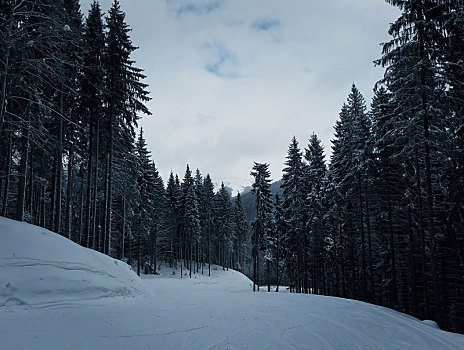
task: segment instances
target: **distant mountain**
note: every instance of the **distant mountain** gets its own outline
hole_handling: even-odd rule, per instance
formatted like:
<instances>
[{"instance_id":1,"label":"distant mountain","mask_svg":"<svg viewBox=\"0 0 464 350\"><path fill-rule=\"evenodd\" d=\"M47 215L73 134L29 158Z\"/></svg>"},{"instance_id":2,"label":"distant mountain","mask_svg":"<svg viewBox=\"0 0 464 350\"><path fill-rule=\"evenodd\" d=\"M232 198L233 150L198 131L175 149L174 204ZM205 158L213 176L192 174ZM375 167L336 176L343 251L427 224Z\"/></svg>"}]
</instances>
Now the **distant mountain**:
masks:
<instances>
[{"instance_id":1,"label":"distant mountain","mask_svg":"<svg viewBox=\"0 0 464 350\"><path fill-rule=\"evenodd\" d=\"M256 214L256 203L254 195L251 192L251 185L250 187L245 188L241 195L243 205L247 221L250 223L255 218ZM273 197L277 194L282 195L282 188L281 190L282 179L271 184L270 189Z\"/></svg>"},{"instance_id":2,"label":"distant mountain","mask_svg":"<svg viewBox=\"0 0 464 350\"><path fill-rule=\"evenodd\" d=\"M231 195L235 196L238 192L243 193L251 191L251 185L253 181L251 177L246 179L242 178L225 178L213 179L213 183L216 191L217 191L221 188L221 184L224 183L224 185L227 189Z\"/></svg>"}]
</instances>

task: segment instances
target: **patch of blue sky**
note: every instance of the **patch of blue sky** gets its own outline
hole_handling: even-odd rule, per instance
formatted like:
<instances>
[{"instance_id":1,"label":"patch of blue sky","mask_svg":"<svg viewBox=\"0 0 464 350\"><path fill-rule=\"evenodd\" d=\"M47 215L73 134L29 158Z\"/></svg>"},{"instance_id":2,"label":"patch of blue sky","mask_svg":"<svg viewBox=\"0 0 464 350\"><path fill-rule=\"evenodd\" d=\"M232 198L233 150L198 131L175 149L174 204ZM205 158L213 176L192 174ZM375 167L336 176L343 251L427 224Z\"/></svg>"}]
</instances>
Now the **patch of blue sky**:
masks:
<instances>
[{"instance_id":1,"label":"patch of blue sky","mask_svg":"<svg viewBox=\"0 0 464 350\"><path fill-rule=\"evenodd\" d=\"M217 0L195 1L184 1L180 3L176 1L168 0L167 1L172 4L177 5L175 11L178 18L188 15L207 15L220 9L224 1L225 0Z\"/></svg>"},{"instance_id":2,"label":"patch of blue sky","mask_svg":"<svg viewBox=\"0 0 464 350\"><path fill-rule=\"evenodd\" d=\"M260 31L268 31L279 28L281 24L280 20L273 18L264 18L262 19L258 19L252 22L250 26L251 30L259 32Z\"/></svg>"},{"instance_id":3,"label":"patch of blue sky","mask_svg":"<svg viewBox=\"0 0 464 350\"><path fill-rule=\"evenodd\" d=\"M206 71L215 75L222 78L231 79L239 77L237 69L237 63L235 58L233 54L222 45L207 45L207 48L214 50L214 58L208 62L205 66Z\"/></svg>"}]
</instances>

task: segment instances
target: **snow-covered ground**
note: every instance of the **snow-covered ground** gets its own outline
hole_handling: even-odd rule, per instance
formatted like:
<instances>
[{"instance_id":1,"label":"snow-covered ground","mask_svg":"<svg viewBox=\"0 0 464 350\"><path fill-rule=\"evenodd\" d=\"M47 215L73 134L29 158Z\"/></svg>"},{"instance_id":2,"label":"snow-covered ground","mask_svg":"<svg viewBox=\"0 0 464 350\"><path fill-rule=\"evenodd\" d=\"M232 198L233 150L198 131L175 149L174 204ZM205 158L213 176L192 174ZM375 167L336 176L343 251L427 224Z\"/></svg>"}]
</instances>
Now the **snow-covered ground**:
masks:
<instances>
[{"instance_id":1,"label":"snow-covered ground","mask_svg":"<svg viewBox=\"0 0 464 350\"><path fill-rule=\"evenodd\" d=\"M454 350L464 349L464 336L439 330L431 324L388 309L360 302L321 296L280 293L252 293L250 281L240 273L215 267L211 277L195 273L193 278L180 278L178 271L163 267L159 276L146 276L141 280L123 263L77 245L49 231L37 227L0 218L0 349L16 350L53 349L239 349L380 349Z\"/></svg>"}]
</instances>

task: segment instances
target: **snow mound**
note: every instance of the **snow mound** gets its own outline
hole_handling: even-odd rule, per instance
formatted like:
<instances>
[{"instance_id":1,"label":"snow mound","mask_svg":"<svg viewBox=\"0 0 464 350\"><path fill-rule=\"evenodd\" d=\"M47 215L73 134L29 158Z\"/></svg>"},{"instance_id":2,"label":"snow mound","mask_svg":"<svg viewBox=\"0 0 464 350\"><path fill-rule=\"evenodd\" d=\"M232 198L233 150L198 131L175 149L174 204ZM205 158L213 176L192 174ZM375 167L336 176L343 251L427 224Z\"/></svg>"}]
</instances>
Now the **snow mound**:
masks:
<instances>
[{"instance_id":1,"label":"snow mound","mask_svg":"<svg viewBox=\"0 0 464 350\"><path fill-rule=\"evenodd\" d=\"M432 320L424 320L421 322L431 327L438 329L440 329L440 328L436 322Z\"/></svg>"},{"instance_id":2,"label":"snow mound","mask_svg":"<svg viewBox=\"0 0 464 350\"><path fill-rule=\"evenodd\" d=\"M204 265L202 274L201 266L196 272L192 272L192 277L190 278L188 269L183 269L183 275L180 279L180 267L174 268L168 267L166 263L159 266L158 275L142 275L142 279L147 283L149 288L151 287L155 293L167 288L189 288L192 290L199 290L206 289L212 291L219 291L228 293L245 292L250 292L252 289L252 281L241 272L231 269L223 269L223 267L216 265L211 265L211 276L208 275L208 264Z\"/></svg>"},{"instance_id":3,"label":"snow mound","mask_svg":"<svg viewBox=\"0 0 464 350\"><path fill-rule=\"evenodd\" d=\"M248 292L251 291L253 283L250 279L243 274L235 270L230 269L225 271L221 266L217 266L213 265L211 271L211 277L208 277L208 280L216 284L219 288L228 290L229 291L244 291Z\"/></svg>"},{"instance_id":4,"label":"snow mound","mask_svg":"<svg viewBox=\"0 0 464 350\"><path fill-rule=\"evenodd\" d=\"M29 305L39 307L80 301L100 299L106 297L146 295L148 291L139 278L127 264L90 249L84 248L62 236L40 227L0 217L0 307L12 305Z\"/></svg>"}]
</instances>

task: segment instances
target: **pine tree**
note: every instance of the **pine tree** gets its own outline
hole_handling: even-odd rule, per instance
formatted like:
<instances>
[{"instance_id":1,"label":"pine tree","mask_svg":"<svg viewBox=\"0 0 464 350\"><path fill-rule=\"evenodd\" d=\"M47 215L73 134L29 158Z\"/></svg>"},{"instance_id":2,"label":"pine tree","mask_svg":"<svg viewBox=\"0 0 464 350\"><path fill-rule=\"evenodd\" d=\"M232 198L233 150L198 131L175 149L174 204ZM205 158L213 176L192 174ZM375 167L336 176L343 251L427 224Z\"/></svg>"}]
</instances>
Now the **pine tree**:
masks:
<instances>
[{"instance_id":1,"label":"pine tree","mask_svg":"<svg viewBox=\"0 0 464 350\"><path fill-rule=\"evenodd\" d=\"M105 131L105 145L107 154L105 172L105 200L104 211L105 217L104 228L105 242L104 251L110 253L111 247L113 176L113 161L115 144L121 147L130 145L134 136L134 127L138 118L137 112L149 114L148 108L143 104L149 100L146 89L147 85L140 81L145 77L140 69L133 66L134 62L130 57L132 52L137 48L132 43L128 34L130 30L125 22L125 14L120 10L119 0L114 0L106 19L106 26L108 30L106 36L106 49L104 58L105 76Z\"/></svg>"},{"instance_id":2,"label":"pine tree","mask_svg":"<svg viewBox=\"0 0 464 350\"><path fill-rule=\"evenodd\" d=\"M208 275L211 276L211 264L212 258L211 254L213 234L214 224L214 218L213 218L215 211L214 190L214 186L212 182L211 178L209 174L207 174L203 182L203 205L204 213L206 218L205 223L203 227L206 231L206 235L205 233L207 243L206 243L208 266Z\"/></svg>"},{"instance_id":3,"label":"pine tree","mask_svg":"<svg viewBox=\"0 0 464 350\"><path fill-rule=\"evenodd\" d=\"M165 235L166 229L165 224L168 212L166 208L167 204L166 194L163 181L153 161L151 164L151 168L153 179L151 186L153 204L151 212L152 220L150 234L150 248L151 252L150 256L151 260L150 264L152 267L154 275L157 273L157 262L159 259L162 245L166 243Z\"/></svg>"},{"instance_id":4,"label":"pine tree","mask_svg":"<svg viewBox=\"0 0 464 350\"><path fill-rule=\"evenodd\" d=\"M245 257L247 244L248 232L248 225L245 214L241 197L238 191L235 201L234 209L235 219L235 232L236 240L235 247L237 266L239 271L243 271L245 263Z\"/></svg>"},{"instance_id":5,"label":"pine tree","mask_svg":"<svg viewBox=\"0 0 464 350\"><path fill-rule=\"evenodd\" d=\"M138 218L137 213L140 201L140 194L138 184L140 173L140 159L138 156L139 153L135 144L132 151L125 155L123 159L115 164L115 171L118 175L115 179L115 206L114 210L119 214L115 216L115 234L114 241L120 243L114 248L119 251L115 255L131 264L132 260L132 246L135 236L132 232L132 228L135 228ZM133 232L137 235L137 229Z\"/></svg>"},{"instance_id":6,"label":"pine tree","mask_svg":"<svg viewBox=\"0 0 464 350\"><path fill-rule=\"evenodd\" d=\"M391 93L395 111L389 123L392 135L400 141L401 148L393 150L396 157L403 160L405 172L404 180L409 200L407 220L410 231L408 249L412 260L417 249L421 267L417 272L410 268L410 279L419 272L421 282L416 291L419 314L434 318L441 325L455 329L462 327L463 319L455 316L455 296L464 284L456 264L462 245L456 245L461 228L454 223L462 222L457 209L460 205L462 196L462 174L460 145L463 139L459 132L462 122L462 102L455 103L462 97L462 60L456 58L462 53L462 1L435 1L411 0L407 1L387 1L401 10L401 16L389 28L393 39L383 45L383 57L376 62L387 68L383 81ZM411 308L416 309L414 300ZM448 274L444 271L453 271Z\"/></svg>"},{"instance_id":7,"label":"pine tree","mask_svg":"<svg viewBox=\"0 0 464 350\"><path fill-rule=\"evenodd\" d=\"M204 242L205 232L204 227L206 224L207 219L205 216L204 203L204 199L203 178L199 169L197 168L195 173L194 184L195 195L196 195L198 206L200 224L200 228L194 237L195 245L195 254L196 272L199 272L200 260L202 265L202 274L203 272L203 262Z\"/></svg>"},{"instance_id":8,"label":"pine tree","mask_svg":"<svg viewBox=\"0 0 464 350\"><path fill-rule=\"evenodd\" d=\"M285 220L285 212L283 208L282 203L278 194L276 194L274 203L273 228L273 233L270 239L270 248L271 246L275 273L276 292L279 292L279 287L281 283L285 261L288 254L287 230L287 226Z\"/></svg>"},{"instance_id":9,"label":"pine tree","mask_svg":"<svg viewBox=\"0 0 464 350\"><path fill-rule=\"evenodd\" d=\"M354 84L353 84L346 103L341 107L340 118L335 127L335 140L333 140L333 149L331 165L331 177L334 182L335 191L338 192L336 198L344 202L337 205L340 216L337 220L342 224L339 240L348 246L348 251L344 252L349 271L346 270L350 284L348 291L351 298L367 299L367 267L365 230L366 232L366 215L365 211L366 203L365 193L368 187L367 165L372 149L368 141L370 137L370 121L365 111L366 109L364 98ZM358 278L361 286L359 289Z\"/></svg>"},{"instance_id":10,"label":"pine tree","mask_svg":"<svg viewBox=\"0 0 464 350\"><path fill-rule=\"evenodd\" d=\"M103 23L101 10L98 2L94 1L91 5L83 30L83 56L82 60L83 64L82 71L79 77L80 85L80 112L84 118L84 131L81 136L83 140L87 139L86 133L88 133L87 169L86 189L85 222L84 238L86 247L95 247L96 225L96 216L98 185L99 171L99 156L101 152L100 145L100 129L103 128L102 118L103 106L103 95L105 91L104 82L104 69L103 65L105 44L105 39L103 29Z\"/></svg>"},{"instance_id":11,"label":"pine tree","mask_svg":"<svg viewBox=\"0 0 464 350\"><path fill-rule=\"evenodd\" d=\"M304 167L301 150L298 147L298 142L294 136L287 152L287 158L283 172L283 181L282 185L284 198L283 205L285 212L285 219L288 224L288 248L290 252L287 258L287 267L291 283L295 288L297 292L308 292L308 282L307 259L306 249L308 246L308 238L306 233L305 210L305 203L306 197L304 175Z\"/></svg>"},{"instance_id":12,"label":"pine tree","mask_svg":"<svg viewBox=\"0 0 464 350\"><path fill-rule=\"evenodd\" d=\"M394 6L399 7L402 13L396 22L391 25L390 33L395 38L383 45L383 57L377 62L387 67L384 81L393 94L398 107L402 112L398 114L406 128L410 125L414 127L417 137L411 140L416 148L420 147L423 154L426 201L427 232L429 236L431 256L431 270L433 291L430 302L432 314L436 319L440 319L439 304L439 285L437 268L436 241L437 228L435 220L435 207L433 202L434 190L432 182L432 159L431 148L434 136L431 132L432 128L439 132L441 128L439 116L443 114L439 104L439 83L436 78L437 74L437 68L435 64L434 49L440 38L440 33L430 12L436 5L436 1L413 0L405 1L391 0L387 1ZM403 129L398 125L398 130ZM416 141L418 137L421 141ZM403 76L408 71L407 75Z\"/></svg>"},{"instance_id":13,"label":"pine tree","mask_svg":"<svg viewBox=\"0 0 464 350\"><path fill-rule=\"evenodd\" d=\"M308 213L308 218L306 224L309 237L309 256L311 276L311 289L313 294L325 293L325 286L324 249L324 239L325 232L323 223L324 219L324 210L322 201L323 195L323 181L325 177L326 169L324 158L323 148L320 141L317 136L313 133L309 140L308 148L306 149L305 156L307 163L307 174L308 180L307 188L306 209Z\"/></svg>"},{"instance_id":14,"label":"pine tree","mask_svg":"<svg viewBox=\"0 0 464 350\"><path fill-rule=\"evenodd\" d=\"M218 232L217 233L217 244L219 265L222 265L223 269L230 267L233 254L234 240L234 214L230 196L223 183L221 183L221 187L217 193L216 210L216 216Z\"/></svg>"},{"instance_id":15,"label":"pine tree","mask_svg":"<svg viewBox=\"0 0 464 350\"><path fill-rule=\"evenodd\" d=\"M181 248L185 253L187 263L187 267L189 270L189 276L191 279L193 267L193 243L194 237L198 235L200 231L200 217L197 198L196 196L194 182L189 166L187 165L185 174L182 183L182 205L181 209L182 221L182 231L183 249Z\"/></svg>"},{"instance_id":16,"label":"pine tree","mask_svg":"<svg viewBox=\"0 0 464 350\"><path fill-rule=\"evenodd\" d=\"M136 145L137 163L138 176L137 177L137 183L138 191L140 196L138 201L137 216L136 220L137 224L134 232L137 243L137 274L140 275L144 262L142 246L148 242L152 225L152 209L154 205L153 200L152 185L155 180L151 161L150 160L150 153L147 149L145 140L143 137L143 129L141 129L139 135Z\"/></svg>"},{"instance_id":17,"label":"pine tree","mask_svg":"<svg viewBox=\"0 0 464 350\"><path fill-rule=\"evenodd\" d=\"M169 238L169 250L170 256L169 260L171 269L174 265L174 262L176 262L176 266L179 258L178 249L179 245L178 236L178 230L180 221L179 210L178 212L179 207L178 198L175 179L172 170L167 183L166 189L167 205L167 216L166 214L167 223L166 223L168 232L170 233Z\"/></svg>"},{"instance_id":18,"label":"pine tree","mask_svg":"<svg viewBox=\"0 0 464 350\"><path fill-rule=\"evenodd\" d=\"M254 177L254 181L252 191L256 198L256 218L253 220L252 225L253 232L252 237L253 277L253 291L259 290L260 282L260 253L265 247L265 237L268 237L268 231L272 222L272 205L270 187L270 179L269 164L265 163L255 163L250 174Z\"/></svg>"},{"instance_id":19,"label":"pine tree","mask_svg":"<svg viewBox=\"0 0 464 350\"><path fill-rule=\"evenodd\" d=\"M66 74L68 83L62 86L64 90L63 113L68 116L68 121L64 123L63 130L65 143L67 151L67 182L65 212L65 221L64 234L70 239L72 238L73 222L73 186L74 164L77 145L76 129L82 126L80 115L78 111L79 94L78 93L78 79L82 62L82 17L78 0L64 0L65 16L63 26L65 43L64 48L65 61L64 66L64 70Z\"/></svg>"}]
</instances>

